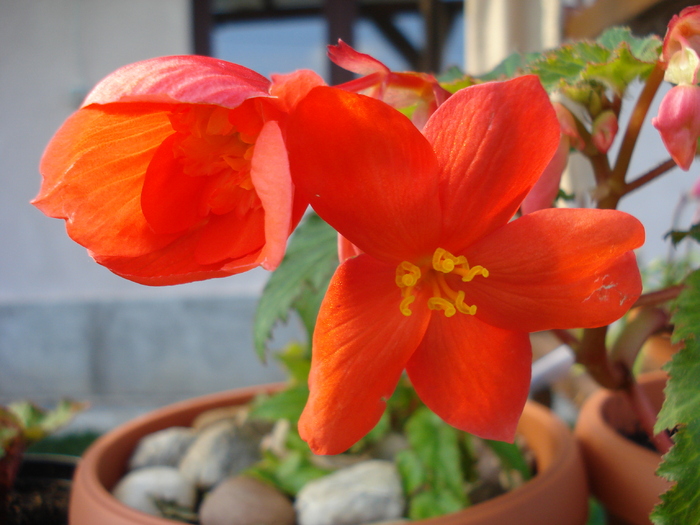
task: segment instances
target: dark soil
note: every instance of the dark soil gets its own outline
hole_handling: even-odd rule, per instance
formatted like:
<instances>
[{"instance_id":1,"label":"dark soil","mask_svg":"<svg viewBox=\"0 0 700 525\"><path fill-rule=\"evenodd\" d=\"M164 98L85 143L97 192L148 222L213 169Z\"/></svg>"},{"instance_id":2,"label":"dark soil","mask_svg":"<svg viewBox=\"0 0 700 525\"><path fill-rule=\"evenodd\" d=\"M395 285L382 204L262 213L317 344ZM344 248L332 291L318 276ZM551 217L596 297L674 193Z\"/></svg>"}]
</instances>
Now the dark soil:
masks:
<instances>
[{"instance_id":1,"label":"dark soil","mask_svg":"<svg viewBox=\"0 0 700 525\"><path fill-rule=\"evenodd\" d=\"M15 488L9 495L8 507L5 521L0 520L8 525L68 525L68 507L70 492L70 481L61 479L21 479L16 482Z\"/></svg>"}]
</instances>

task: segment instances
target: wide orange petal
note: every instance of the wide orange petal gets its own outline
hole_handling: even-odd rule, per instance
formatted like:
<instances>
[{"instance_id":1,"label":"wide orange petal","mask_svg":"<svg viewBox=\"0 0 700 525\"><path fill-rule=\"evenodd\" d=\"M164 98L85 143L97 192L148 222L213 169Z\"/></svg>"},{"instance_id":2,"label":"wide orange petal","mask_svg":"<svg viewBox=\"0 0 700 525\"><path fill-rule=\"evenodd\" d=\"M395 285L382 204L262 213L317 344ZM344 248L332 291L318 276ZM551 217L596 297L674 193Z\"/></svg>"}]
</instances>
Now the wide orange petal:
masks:
<instances>
[{"instance_id":1,"label":"wide orange petal","mask_svg":"<svg viewBox=\"0 0 700 525\"><path fill-rule=\"evenodd\" d=\"M310 397L299 422L299 432L314 452L321 454L335 454L345 451L374 427L385 409L386 401L392 394L408 359L421 340L428 323L429 315L422 302L417 300L411 316L406 317L400 313L401 292L395 283L395 268L363 254L341 263L332 279L321 308L314 333L312 365L309 381Z\"/></svg>"},{"instance_id":2,"label":"wide orange petal","mask_svg":"<svg viewBox=\"0 0 700 525\"><path fill-rule=\"evenodd\" d=\"M158 57L126 65L110 74L97 84L88 95L83 105L119 102L176 102L214 104L231 108L237 107L245 100L252 97L267 97L270 83L265 77L243 66L210 57L190 55Z\"/></svg>"},{"instance_id":3,"label":"wide orange petal","mask_svg":"<svg viewBox=\"0 0 700 525\"><path fill-rule=\"evenodd\" d=\"M236 259L251 255L259 255L265 243L264 223L265 219L265 212L261 207L240 216L234 211L220 216L210 215L207 220L207 224L202 227L199 236L199 241L195 249L193 261L204 266L215 264L224 264L227 260Z\"/></svg>"},{"instance_id":4,"label":"wide orange petal","mask_svg":"<svg viewBox=\"0 0 700 525\"><path fill-rule=\"evenodd\" d=\"M478 277L464 285L467 303L477 305L477 317L491 324L515 330L534 331L556 328L591 327L606 325L621 317L636 300L641 292L641 281L633 250L644 242L644 229L637 219L623 212L611 210L571 209L548 209L531 213L508 224L469 248L465 253L470 264L484 266L489 272L488 278Z\"/></svg>"},{"instance_id":5,"label":"wide orange petal","mask_svg":"<svg viewBox=\"0 0 700 525\"><path fill-rule=\"evenodd\" d=\"M167 246L144 255L136 257L118 257L102 256L91 253L96 262L106 267L114 273L137 283L154 286L160 286L180 284L219 277L223 277L243 272L259 266L258 257L258 250L234 260L226 260L211 264L202 264L195 258L196 250L200 241L201 229L188 235L182 236Z\"/></svg>"},{"instance_id":6,"label":"wide orange petal","mask_svg":"<svg viewBox=\"0 0 700 525\"><path fill-rule=\"evenodd\" d=\"M434 312L422 342L407 364L408 375L419 396L431 410L452 426L487 439L492 439L513 442L517 425L528 395L531 369L531 348L527 333L496 328L480 321L475 317L459 313L449 318Z\"/></svg>"},{"instance_id":7,"label":"wide orange petal","mask_svg":"<svg viewBox=\"0 0 700 525\"><path fill-rule=\"evenodd\" d=\"M464 247L506 223L514 214L553 156L559 144L560 128L555 112L546 93L535 76L525 76L504 82L490 82L461 89L440 106L427 122L423 132L435 149L441 170L440 176L442 183L440 196L443 224L443 247L450 251Z\"/></svg>"},{"instance_id":8,"label":"wide orange petal","mask_svg":"<svg viewBox=\"0 0 700 525\"><path fill-rule=\"evenodd\" d=\"M105 106L89 106L74 113L57 132L48 145L40 164L43 181L40 191L33 203L48 216L65 219L68 233L71 238L96 254L110 256L139 256L169 244L177 236L156 234L147 223L141 210L141 193L146 170L158 147L172 131L168 117L171 107L153 104L114 104Z\"/></svg>"},{"instance_id":9,"label":"wide orange petal","mask_svg":"<svg viewBox=\"0 0 700 525\"><path fill-rule=\"evenodd\" d=\"M141 196L141 208L142 212L153 231L160 234L179 233L189 229L202 219L201 210L202 194L206 188L208 178L204 176L197 177L184 173L181 163L176 160L173 151L176 135L174 134L164 140L157 149L146 171Z\"/></svg>"},{"instance_id":10,"label":"wide orange petal","mask_svg":"<svg viewBox=\"0 0 700 525\"><path fill-rule=\"evenodd\" d=\"M290 117L287 133L287 140L293 179L298 189L304 193L318 214L364 252L386 261L414 260L433 251L439 234L440 209L437 194L437 166L435 156L428 142L405 116L380 101L329 87L317 87L300 103Z\"/></svg>"}]
</instances>

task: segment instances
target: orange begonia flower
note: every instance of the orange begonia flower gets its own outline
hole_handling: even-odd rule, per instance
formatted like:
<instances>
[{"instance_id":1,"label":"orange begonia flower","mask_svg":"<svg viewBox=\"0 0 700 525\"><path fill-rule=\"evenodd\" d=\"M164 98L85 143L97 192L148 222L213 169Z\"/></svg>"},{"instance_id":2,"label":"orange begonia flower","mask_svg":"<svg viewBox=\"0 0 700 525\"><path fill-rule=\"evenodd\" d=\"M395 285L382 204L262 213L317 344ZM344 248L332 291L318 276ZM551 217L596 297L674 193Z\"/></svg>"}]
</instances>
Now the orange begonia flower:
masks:
<instances>
[{"instance_id":1,"label":"orange begonia flower","mask_svg":"<svg viewBox=\"0 0 700 525\"><path fill-rule=\"evenodd\" d=\"M294 193L283 136L284 121L293 105L313 87L324 83L314 72L302 71L271 81L244 67L208 57L175 56L151 59L123 67L102 80L88 96L80 109L68 118L49 143L40 164L43 184L33 203L49 216L65 219L69 237L87 248L92 258L122 277L148 285L169 285L235 274L260 265L273 270L283 257L287 239L308 203Z\"/></svg>"},{"instance_id":2,"label":"orange begonia flower","mask_svg":"<svg viewBox=\"0 0 700 525\"><path fill-rule=\"evenodd\" d=\"M327 86L314 88L291 114L288 129L290 165L297 188L305 193L316 212L362 252L341 263L332 279L318 317L314 338L309 400L298 425L301 434L316 453L342 453L375 426L404 369L422 400L449 424L486 438L512 440L529 388L531 353L528 332L554 328L593 327L607 324L621 317L641 293L640 277L632 250L644 242L643 226L630 215L613 210L544 209L511 221L521 202L552 157L559 143L560 127L548 98L536 77L528 76L505 82L486 83L459 91L435 111L421 134L406 117L380 101Z\"/></svg>"}]
</instances>

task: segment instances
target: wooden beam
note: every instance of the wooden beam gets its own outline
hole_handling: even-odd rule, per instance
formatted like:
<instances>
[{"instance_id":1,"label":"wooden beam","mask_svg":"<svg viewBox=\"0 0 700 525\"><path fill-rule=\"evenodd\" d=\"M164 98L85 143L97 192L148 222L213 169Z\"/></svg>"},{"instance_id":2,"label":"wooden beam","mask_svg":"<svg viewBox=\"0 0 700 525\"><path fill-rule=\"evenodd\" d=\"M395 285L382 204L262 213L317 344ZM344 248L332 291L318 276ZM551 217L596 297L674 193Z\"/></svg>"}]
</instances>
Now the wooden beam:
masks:
<instances>
[{"instance_id":1,"label":"wooden beam","mask_svg":"<svg viewBox=\"0 0 700 525\"><path fill-rule=\"evenodd\" d=\"M570 12L565 21L564 37L569 39L595 38L608 27L622 24L634 18L643 12L661 2L663 0L598 0L593 4L586 8Z\"/></svg>"},{"instance_id":2,"label":"wooden beam","mask_svg":"<svg viewBox=\"0 0 700 525\"><path fill-rule=\"evenodd\" d=\"M211 56L211 33L212 27L211 4L211 0L191 0L192 26L192 50L194 54L207 56Z\"/></svg>"},{"instance_id":3,"label":"wooden beam","mask_svg":"<svg viewBox=\"0 0 700 525\"><path fill-rule=\"evenodd\" d=\"M327 26L327 43L331 45L337 44L338 40L341 39L349 45L353 46L354 40L354 25L358 15L358 8L356 0L324 0L324 10ZM347 82L354 78L354 74L331 63L330 80L331 85Z\"/></svg>"}]
</instances>

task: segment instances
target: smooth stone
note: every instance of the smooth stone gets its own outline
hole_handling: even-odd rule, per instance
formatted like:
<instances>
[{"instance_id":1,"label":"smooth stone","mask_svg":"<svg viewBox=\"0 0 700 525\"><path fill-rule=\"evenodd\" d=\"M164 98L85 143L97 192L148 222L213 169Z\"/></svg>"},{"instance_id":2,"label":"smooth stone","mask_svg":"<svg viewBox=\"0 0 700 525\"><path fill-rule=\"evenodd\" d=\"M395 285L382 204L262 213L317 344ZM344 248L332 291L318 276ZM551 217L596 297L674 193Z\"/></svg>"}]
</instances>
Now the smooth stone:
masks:
<instances>
[{"instance_id":1,"label":"smooth stone","mask_svg":"<svg viewBox=\"0 0 700 525\"><path fill-rule=\"evenodd\" d=\"M239 476L225 479L212 491L208 494L200 508L200 525L294 525L296 520L294 508L290 500L275 489L255 479L245 476Z\"/></svg>"},{"instance_id":2,"label":"smooth stone","mask_svg":"<svg viewBox=\"0 0 700 525\"><path fill-rule=\"evenodd\" d=\"M246 405L236 405L211 409L201 413L194 419L191 426L196 429L200 430L212 424L217 423L223 420L232 420L238 423L242 423L245 419L249 410Z\"/></svg>"},{"instance_id":3,"label":"smooth stone","mask_svg":"<svg viewBox=\"0 0 700 525\"><path fill-rule=\"evenodd\" d=\"M405 435L397 432L391 432L375 445L372 450L373 458L393 461L398 453L411 447Z\"/></svg>"},{"instance_id":4,"label":"smooth stone","mask_svg":"<svg viewBox=\"0 0 700 525\"><path fill-rule=\"evenodd\" d=\"M370 460L341 470L308 483L298 494L294 505L297 512L298 525L354 525L371 522L396 520L402 517L405 504L400 476L393 462L381 460Z\"/></svg>"},{"instance_id":5,"label":"smooth stone","mask_svg":"<svg viewBox=\"0 0 700 525\"><path fill-rule=\"evenodd\" d=\"M170 427L143 437L139 442L129 461L129 468L133 469L154 466L166 466L177 467L189 447L194 441L197 434L194 429L187 427Z\"/></svg>"},{"instance_id":6,"label":"smooth stone","mask_svg":"<svg viewBox=\"0 0 700 525\"><path fill-rule=\"evenodd\" d=\"M176 468L161 466L147 467L132 471L121 479L113 491L114 497L126 505L143 512L158 516L162 515L152 499L158 499L175 503L182 507L193 510L196 503L196 487L182 476Z\"/></svg>"},{"instance_id":7,"label":"smooth stone","mask_svg":"<svg viewBox=\"0 0 700 525\"><path fill-rule=\"evenodd\" d=\"M259 437L256 435L250 436L243 427L238 427L234 422L227 420L212 424L201 430L196 440L188 449L179 466L180 473L187 479L203 490L208 490L226 478L250 467L260 459L259 444Z\"/></svg>"}]
</instances>

